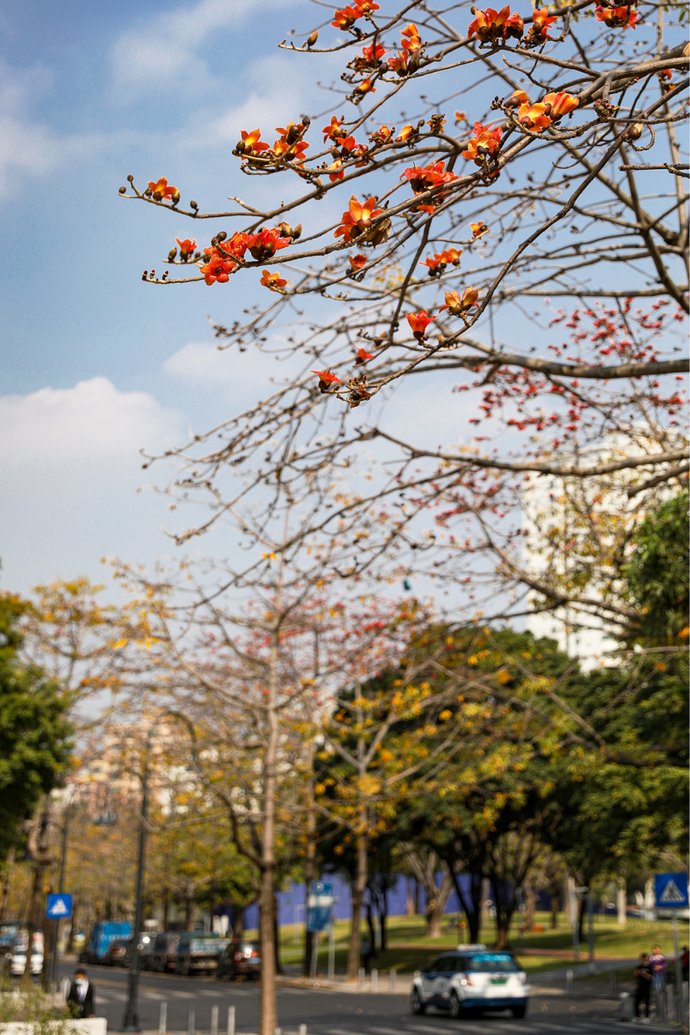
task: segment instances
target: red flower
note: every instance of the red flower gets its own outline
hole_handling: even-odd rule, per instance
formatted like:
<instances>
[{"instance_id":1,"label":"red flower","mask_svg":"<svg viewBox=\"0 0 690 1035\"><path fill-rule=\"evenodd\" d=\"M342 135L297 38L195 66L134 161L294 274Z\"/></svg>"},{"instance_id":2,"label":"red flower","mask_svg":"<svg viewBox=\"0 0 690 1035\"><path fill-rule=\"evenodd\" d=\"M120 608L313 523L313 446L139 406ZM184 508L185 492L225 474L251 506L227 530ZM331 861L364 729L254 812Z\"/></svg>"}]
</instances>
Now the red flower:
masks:
<instances>
[{"instance_id":1,"label":"red flower","mask_svg":"<svg viewBox=\"0 0 690 1035\"><path fill-rule=\"evenodd\" d=\"M436 253L419 264L426 265L429 269L430 276L437 276L443 273L448 264L458 265L460 261L461 252L454 248L449 248L440 253Z\"/></svg>"},{"instance_id":2,"label":"red flower","mask_svg":"<svg viewBox=\"0 0 690 1035\"><path fill-rule=\"evenodd\" d=\"M287 284L287 280L283 278L276 272L272 272L267 269L263 269L261 277L261 284L273 291L283 293L283 290Z\"/></svg>"},{"instance_id":3,"label":"red flower","mask_svg":"<svg viewBox=\"0 0 690 1035\"><path fill-rule=\"evenodd\" d=\"M440 161L425 167L413 167L404 171L401 177L407 179L415 193L421 193L430 188L449 183L459 179L454 173L445 169L444 162Z\"/></svg>"},{"instance_id":4,"label":"red flower","mask_svg":"<svg viewBox=\"0 0 690 1035\"><path fill-rule=\"evenodd\" d=\"M349 205L348 211L342 214L342 222L335 231L335 236L342 236L345 242L350 243L360 238L370 240L371 233L374 229L372 222L377 216L381 215L383 210L376 208L377 199L372 197L361 203L352 195Z\"/></svg>"},{"instance_id":5,"label":"red flower","mask_svg":"<svg viewBox=\"0 0 690 1035\"><path fill-rule=\"evenodd\" d=\"M474 161L476 165L497 175L496 168L502 133L502 129L498 126L493 128L483 126L480 122L475 122L474 127L475 136L468 141L462 153L462 157Z\"/></svg>"},{"instance_id":6,"label":"red flower","mask_svg":"<svg viewBox=\"0 0 690 1035\"><path fill-rule=\"evenodd\" d=\"M195 240L187 239L182 240L176 237L176 241L180 249L180 256L182 261L186 261L197 249L197 244Z\"/></svg>"},{"instance_id":7,"label":"red flower","mask_svg":"<svg viewBox=\"0 0 690 1035\"><path fill-rule=\"evenodd\" d=\"M493 43L502 42L511 37L520 38L524 31L524 22L521 16L516 13L511 14L509 6L505 6L498 12L490 7L483 11L473 8L475 18L468 27L468 38L472 38L475 34L481 43Z\"/></svg>"},{"instance_id":8,"label":"red flower","mask_svg":"<svg viewBox=\"0 0 690 1035\"><path fill-rule=\"evenodd\" d=\"M413 23L409 23L401 32L401 44L403 49L410 53L421 49L423 45L417 28Z\"/></svg>"},{"instance_id":9,"label":"red flower","mask_svg":"<svg viewBox=\"0 0 690 1035\"><path fill-rule=\"evenodd\" d=\"M366 265L367 261L366 256L360 253L354 256L348 256L351 267L353 271L358 272Z\"/></svg>"},{"instance_id":10,"label":"red flower","mask_svg":"<svg viewBox=\"0 0 690 1035\"><path fill-rule=\"evenodd\" d=\"M230 274L238 267L230 258L224 258L217 254L212 254L206 264L200 265L200 269L205 279L206 285L211 285L216 282L224 283L228 282Z\"/></svg>"},{"instance_id":11,"label":"red flower","mask_svg":"<svg viewBox=\"0 0 690 1035\"><path fill-rule=\"evenodd\" d=\"M525 39L524 44L528 46L536 46L553 38L548 35L548 30L557 20L557 15L550 14L548 8L534 8L532 15L532 23Z\"/></svg>"},{"instance_id":12,"label":"red flower","mask_svg":"<svg viewBox=\"0 0 690 1035\"><path fill-rule=\"evenodd\" d=\"M406 318L415 338L420 341L424 338L428 325L436 318L429 316L425 310L418 311L420 312L407 314Z\"/></svg>"},{"instance_id":13,"label":"red flower","mask_svg":"<svg viewBox=\"0 0 690 1035\"><path fill-rule=\"evenodd\" d=\"M573 96L564 91L547 93L541 101L545 104L550 115L553 120L558 119L574 110L579 104L579 98Z\"/></svg>"},{"instance_id":14,"label":"red flower","mask_svg":"<svg viewBox=\"0 0 690 1035\"><path fill-rule=\"evenodd\" d=\"M608 27L615 28L621 27L626 28L630 27L634 29L638 16L637 10L630 6L622 6L611 8L606 8L598 6L595 11L595 15L596 19L604 22Z\"/></svg>"},{"instance_id":15,"label":"red flower","mask_svg":"<svg viewBox=\"0 0 690 1035\"><path fill-rule=\"evenodd\" d=\"M276 251L289 245L290 243L290 238L282 235L279 228L265 228L254 234L246 235L246 245L253 258L259 262L263 262L272 257Z\"/></svg>"},{"instance_id":16,"label":"red flower","mask_svg":"<svg viewBox=\"0 0 690 1035\"><path fill-rule=\"evenodd\" d=\"M361 347L356 350L356 363L362 364L373 358L373 354L368 352L363 348Z\"/></svg>"},{"instance_id":17,"label":"red flower","mask_svg":"<svg viewBox=\"0 0 690 1035\"><path fill-rule=\"evenodd\" d=\"M324 140L330 139L337 141L347 136L347 131L343 129L342 119L338 119L336 115L332 115L329 125L323 128Z\"/></svg>"},{"instance_id":18,"label":"red flower","mask_svg":"<svg viewBox=\"0 0 690 1035\"><path fill-rule=\"evenodd\" d=\"M354 0L354 3L336 11L334 21L330 22L333 27L344 29L350 29L358 19L369 15L375 10L379 10L379 5L371 0Z\"/></svg>"},{"instance_id":19,"label":"red flower","mask_svg":"<svg viewBox=\"0 0 690 1035\"><path fill-rule=\"evenodd\" d=\"M161 177L156 181L148 181L148 190L153 196L154 200L158 201L170 199L174 205L178 203L180 199L180 192L177 187L170 185L165 177Z\"/></svg>"},{"instance_id":20,"label":"red flower","mask_svg":"<svg viewBox=\"0 0 690 1035\"><path fill-rule=\"evenodd\" d=\"M264 151L269 150L269 145L260 139L261 132L259 128L249 132L244 130L241 131L241 139L236 146L235 151L238 154L254 155L259 154Z\"/></svg>"},{"instance_id":21,"label":"red flower","mask_svg":"<svg viewBox=\"0 0 690 1035\"><path fill-rule=\"evenodd\" d=\"M327 392L332 384L342 384L341 379L330 371L322 371L312 370L311 372L319 377L319 387L322 392Z\"/></svg>"}]
</instances>

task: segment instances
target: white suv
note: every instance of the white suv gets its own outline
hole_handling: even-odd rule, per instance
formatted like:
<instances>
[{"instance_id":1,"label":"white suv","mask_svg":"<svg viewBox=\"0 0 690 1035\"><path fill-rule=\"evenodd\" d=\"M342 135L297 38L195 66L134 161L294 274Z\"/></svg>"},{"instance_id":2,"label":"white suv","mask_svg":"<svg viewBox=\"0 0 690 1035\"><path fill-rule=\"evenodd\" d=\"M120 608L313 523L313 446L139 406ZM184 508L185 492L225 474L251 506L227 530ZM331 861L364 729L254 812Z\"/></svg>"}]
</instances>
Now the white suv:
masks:
<instances>
[{"instance_id":1,"label":"white suv","mask_svg":"<svg viewBox=\"0 0 690 1035\"><path fill-rule=\"evenodd\" d=\"M410 996L410 1009L415 1014L423 1014L430 1005L458 1019L465 1011L498 1010L510 1010L515 1018L526 1016L529 998L529 989L526 975L510 952L497 950L492 951L481 945L470 945L447 951L436 957L421 971L415 973Z\"/></svg>"}]
</instances>

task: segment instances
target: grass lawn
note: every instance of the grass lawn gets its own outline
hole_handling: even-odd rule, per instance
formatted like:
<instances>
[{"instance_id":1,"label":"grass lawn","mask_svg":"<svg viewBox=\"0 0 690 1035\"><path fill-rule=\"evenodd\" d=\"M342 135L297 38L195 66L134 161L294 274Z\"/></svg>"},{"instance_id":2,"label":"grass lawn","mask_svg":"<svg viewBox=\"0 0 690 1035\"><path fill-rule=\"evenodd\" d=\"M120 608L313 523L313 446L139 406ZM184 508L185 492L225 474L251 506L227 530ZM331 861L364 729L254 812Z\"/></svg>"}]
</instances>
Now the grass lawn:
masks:
<instances>
[{"instance_id":1,"label":"grass lawn","mask_svg":"<svg viewBox=\"0 0 690 1035\"><path fill-rule=\"evenodd\" d=\"M445 948L452 948L465 939L458 930L455 916L445 917L442 937L436 939L428 938L424 932L424 924L422 918L394 917L388 921L389 945L387 950L378 954L372 965L380 971L396 970L407 973L419 968ZM615 917L594 916L595 959L618 958L634 959L643 951L650 951L652 944L659 944L668 957L673 957L672 924L665 920L649 921L630 917L623 928L618 925ZM550 915L539 914L536 927L543 929L522 935L515 928L511 935L511 947L526 970L531 974L569 964L574 960L572 934L564 916L560 916L556 930L550 929ZM300 964L302 956L302 928L291 925L281 927L281 960L288 965ZM335 969L337 974L344 973L348 943L348 921L338 921L335 926ZM328 936L323 933L319 946L319 974L326 972ZM688 923L682 920L679 925L680 946L689 944ZM493 942L493 928L488 926L482 938L489 947ZM587 939L580 946L580 960L587 960Z\"/></svg>"}]
</instances>

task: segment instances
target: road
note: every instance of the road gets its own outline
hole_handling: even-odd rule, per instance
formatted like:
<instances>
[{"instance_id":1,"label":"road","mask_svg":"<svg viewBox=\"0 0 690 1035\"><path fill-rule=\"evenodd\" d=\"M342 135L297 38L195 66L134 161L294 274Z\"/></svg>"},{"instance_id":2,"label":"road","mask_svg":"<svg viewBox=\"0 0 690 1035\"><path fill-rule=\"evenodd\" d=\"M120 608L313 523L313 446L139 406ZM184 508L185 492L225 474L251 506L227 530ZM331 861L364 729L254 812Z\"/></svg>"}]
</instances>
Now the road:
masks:
<instances>
[{"instance_id":1,"label":"road","mask_svg":"<svg viewBox=\"0 0 690 1035\"><path fill-rule=\"evenodd\" d=\"M461 1030L462 1035L564 1035L606 1035L617 1022L617 1003L611 999L590 1000L559 995L533 996L528 1017L518 1022L508 1015L497 1014L480 1018L465 1018L460 1023L430 1012L422 1017L413 1017L408 1011L406 990L397 994L348 991L320 988L282 987L279 992L279 1013L282 1035L298 1035L300 1024L307 1024L307 1035L443 1035ZM180 978L173 975L142 973L139 992L139 1024L143 1031L158 1032L161 1002L167 1002L167 1031L186 1033L189 1029L189 1012L193 1009L195 1031L204 1035L210 1032L212 1007L217 1006L220 1035L226 1032L229 1006L235 1006L236 1035L251 1035L258 1031L259 1006L258 989L252 984L219 982L207 977ZM127 995L127 971L94 966L88 968L96 991L98 1014L107 1016L109 1031L121 1030Z\"/></svg>"}]
</instances>

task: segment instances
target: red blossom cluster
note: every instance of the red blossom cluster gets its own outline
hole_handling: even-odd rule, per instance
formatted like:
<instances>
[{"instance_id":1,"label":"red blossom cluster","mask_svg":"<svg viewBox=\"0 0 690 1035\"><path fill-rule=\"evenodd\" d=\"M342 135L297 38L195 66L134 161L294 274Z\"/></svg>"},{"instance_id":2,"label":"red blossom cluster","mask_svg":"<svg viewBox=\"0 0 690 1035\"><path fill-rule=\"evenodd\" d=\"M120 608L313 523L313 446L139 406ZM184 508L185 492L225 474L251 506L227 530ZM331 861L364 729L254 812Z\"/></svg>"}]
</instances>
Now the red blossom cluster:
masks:
<instances>
[{"instance_id":1,"label":"red blossom cluster","mask_svg":"<svg viewBox=\"0 0 690 1035\"><path fill-rule=\"evenodd\" d=\"M595 16L597 20L601 21L610 28L634 28L638 18L638 13L635 8L629 5L624 6L610 7L598 6L595 10Z\"/></svg>"},{"instance_id":2,"label":"red blossom cluster","mask_svg":"<svg viewBox=\"0 0 690 1035\"><path fill-rule=\"evenodd\" d=\"M465 148L461 153L463 157L474 162L482 171L485 176L490 179L495 178L498 174L498 158L502 133L502 128L498 126L492 128L475 121L474 126L474 136L466 143Z\"/></svg>"},{"instance_id":3,"label":"red blossom cluster","mask_svg":"<svg viewBox=\"0 0 690 1035\"><path fill-rule=\"evenodd\" d=\"M401 49L396 56L388 59L388 67L402 78L416 71L419 67L423 49L423 44L418 30L414 23L409 23L401 33Z\"/></svg>"},{"instance_id":4,"label":"red blossom cluster","mask_svg":"<svg viewBox=\"0 0 690 1035\"><path fill-rule=\"evenodd\" d=\"M436 253L419 263L428 267L430 276L434 277L442 275L448 265L451 264L456 266L459 265L462 251L451 247L439 253Z\"/></svg>"},{"instance_id":5,"label":"red blossom cluster","mask_svg":"<svg viewBox=\"0 0 690 1035\"><path fill-rule=\"evenodd\" d=\"M364 17L371 15L374 11L379 9L379 5L371 0L355 0L352 4L348 5L342 9L337 10L331 25L336 28L347 30L351 29L357 21Z\"/></svg>"},{"instance_id":6,"label":"red blossom cluster","mask_svg":"<svg viewBox=\"0 0 690 1035\"><path fill-rule=\"evenodd\" d=\"M511 13L510 7L507 5L499 11L488 7L485 11L472 8L475 18L468 27L468 39L476 36L480 43L493 45L502 44L512 37L520 39L524 32L524 21L518 13Z\"/></svg>"},{"instance_id":7,"label":"red blossom cluster","mask_svg":"<svg viewBox=\"0 0 690 1035\"><path fill-rule=\"evenodd\" d=\"M261 130L241 131L241 138L233 150L233 154L242 157L244 163L251 168L261 169L271 165L303 164L308 144L303 138L309 124L308 120L299 123L291 122L285 127L276 127L276 132L281 134L272 147L261 139Z\"/></svg>"},{"instance_id":8,"label":"red blossom cluster","mask_svg":"<svg viewBox=\"0 0 690 1035\"><path fill-rule=\"evenodd\" d=\"M578 98L564 91L547 93L540 102L532 103L524 90L517 90L512 94L507 103L507 107L513 107L517 104L515 119L519 126L534 133L540 133L567 114L573 111L579 104Z\"/></svg>"},{"instance_id":9,"label":"red blossom cluster","mask_svg":"<svg viewBox=\"0 0 690 1035\"><path fill-rule=\"evenodd\" d=\"M264 228L252 234L244 232L236 232L229 238L223 233L217 234L210 247L204 248L203 255L206 261L199 264L206 283L210 285L216 282L225 283L242 263L247 252L258 262L264 262L274 256L276 252L287 246L300 235L301 227L292 228L286 223L282 223L278 227ZM275 290L280 279L276 274L271 276ZM272 285L262 278L262 282L266 287ZM284 281L280 287L288 282Z\"/></svg>"}]
</instances>

